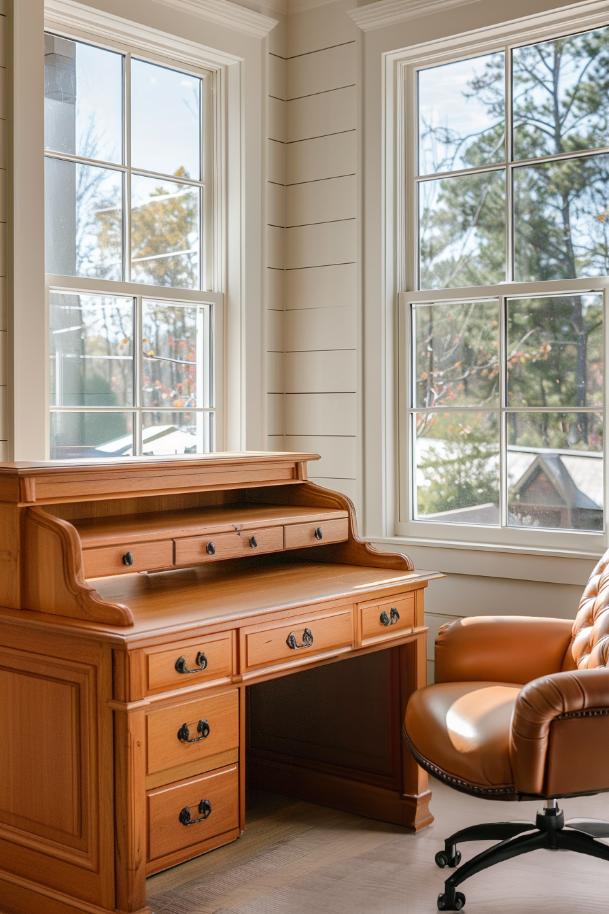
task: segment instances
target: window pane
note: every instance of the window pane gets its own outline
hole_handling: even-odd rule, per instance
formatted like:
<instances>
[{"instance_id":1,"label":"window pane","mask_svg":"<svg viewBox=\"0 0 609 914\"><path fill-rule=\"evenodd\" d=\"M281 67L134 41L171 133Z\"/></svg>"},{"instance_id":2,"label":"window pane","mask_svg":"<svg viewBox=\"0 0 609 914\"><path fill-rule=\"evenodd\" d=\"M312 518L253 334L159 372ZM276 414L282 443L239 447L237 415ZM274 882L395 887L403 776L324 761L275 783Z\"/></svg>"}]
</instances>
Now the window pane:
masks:
<instances>
[{"instance_id":1,"label":"window pane","mask_svg":"<svg viewBox=\"0 0 609 914\"><path fill-rule=\"evenodd\" d=\"M201 127L200 118L201 79L139 60L133 60L131 78L132 100L132 128L131 137L132 163L134 167L169 175L186 176L197 180L201 177L200 170Z\"/></svg>"},{"instance_id":2,"label":"window pane","mask_svg":"<svg viewBox=\"0 0 609 914\"><path fill-rule=\"evenodd\" d=\"M144 301L143 306L142 329L143 376L142 381L142 401L144 406L187 408L211 406L211 389L210 312L207 306L183 306L154 301Z\"/></svg>"},{"instance_id":3,"label":"window pane","mask_svg":"<svg viewBox=\"0 0 609 914\"><path fill-rule=\"evenodd\" d=\"M132 202L131 225L132 260L132 281L179 288L200 288L199 261L200 232L199 221L200 192L198 188L152 178L132 176Z\"/></svg>"},{"instance_id":4,"label":"window pane","mask_svg":"<svg viewBox=\"0 0 609 914\"><path fill-rule=\"evenodd\" d=\"M416 519L446 523L477 524L498 524L500 519L499 506L499 427L496 413L472 411L462 412L451 411L420 414L415 415L416 429L415 457Z\"/></svg>"},{"instance_id":5,"label":"window pane","mask_svg":"<svg viewBox=\"0 0 609 914\"><path fill-rule=\"evenodd\" d=\"M55 412L51 414L51 459L75 459L132 456L134 452L133 445L133 418L131 413L123 412Z\"/></svg>"},{"instance_id":6,"label":"window pane","mask_svg":"<svg viewBox=\"0 0 609 914\"><path fill-rule=\"evenodd\" d=\"M51 150L114 163L122 163L123 135L122 128L123 106L122 76L123 60L122 55L83 43L49 34L45 36L45 147Z\"/></svg>"},{"instance_id":7,"label":"window pane","mask_svg":"<svg viewBox=\"0 0 609 914\"><path fill-rule=\"evenodd\" d=\"M569 151L609 145L609 95L607 91L607 75L609 68L609 28L601 29L515 49L513 53L513 89L514 155L516 159L533 158Z\"/></svg>"},{"instance_id":8,"label":"window pane","mask_svg":"<svg viewBox=\"0 0 609 914\"><path fill-rule=\"evenodd\" d=\"M508 402L510 406L549 407L603 406L603 294L590 294L509 300L507 304L507 340Z\"/></svg>"},{"instance_id":9,"label":"window pane","mask_svg":"<svg viewBox=\"0 0 609 914\"><path fill-rule=\"evenodd\" d=\"M207 453L213 450L213 415L209 413L158 411L142 412L142 428L143 452L144 456L159 455L171 455Z\"/></svg>"},{"instance_id":10,"label":"window pane","mask_svg":"<svg viewBox=\"0 0 609 914\"><path fill-rule=\"evenodd\" d=\"M122 280L122 175L117 171L52 159L45 159L45 236L46 269L50 274L97 277L108 280Z\"/></svg>"},{"instance_id":11,"label":"window pane","mask_svg":"<svg viewBox=\"0 0 609 914\"><path fill-rule=\"evenodd\" d=\"M420 288L445 288L493 284L506 279L506 203L504 170L421 182L419 188Z\"/></svg>"},{"instance_id":12,"label":"window pane","mask_svg":"<svg viewBox=\"0 0 609 914\"><path fill-rule=\"evenodd\" d=\"M422 70L418 73L419 121L419 175L461 169L505 161L505 95L504 54L501 52Z\"/></svg>"},{"instance_id":13,"label":"window pane","mask_svg":"<svg viewBox=\"0 0 609 914\"><path fill-rule=\"evenodd\" d=\"M510 525L564 529L601 530L603 526L603 432L601 415L585 413L548 413L527 414L511 413L507 415L508 431L508 447L507 466L509 491L508 512Z\"/></svg>"},{"instance_id":14,"label":"window pane","mask_svg":"<svg viewBox=\"0 0 609 914\"><path fill-rule=\"evenodd\" d=\"M572 159L528 167L514 169L515 233L515 281L543 281L609 274L609 154L589 157Z\"/></svg>"},{"instance_id":15,"label":"window pane","mask_svg":"<svg viewBox=\"0 0 609 914\"><path fill-rule=\"evenodd\" d=\"M487 302L417 305L413 308L415 346L416 407L426 407L498 404L499 380L499 307L496 301Z\"/></svg>"},{"instance_id":16,"label":"window pane","mask_svg":"<svg viewBox=\"0 0 609 914\"><path fill-rule=\"evenodd\" d=\"M134 304L132 299L127 297L75 294L51 292L49 296L49 332L51 405L60 406L128 406L133 404L133 334Z\"/></svg>"}]
</instances>

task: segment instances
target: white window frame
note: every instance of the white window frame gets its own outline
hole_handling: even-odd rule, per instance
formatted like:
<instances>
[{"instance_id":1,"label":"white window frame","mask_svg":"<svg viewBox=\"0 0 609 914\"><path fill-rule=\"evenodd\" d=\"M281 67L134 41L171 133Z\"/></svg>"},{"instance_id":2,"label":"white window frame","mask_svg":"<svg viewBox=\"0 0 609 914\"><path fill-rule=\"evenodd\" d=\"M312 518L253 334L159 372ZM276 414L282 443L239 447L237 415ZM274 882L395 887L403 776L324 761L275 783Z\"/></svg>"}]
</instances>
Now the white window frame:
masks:
<instances>
[{"instance_id":1,"label":"white window frame","mask_svg":"<svg viewBox=\"0 0 609 914\"><path fill-rule=\"evenodd\" d=\"M394 314L387 323L387 330L394 333L386 346L386 364L396 366L393 375L393 400L394 454L386 466L395 468L395 487L386 486L387 498L394 498L394 535L425 545L477 545L531 552L549 550L580 555L597 555L606 548L608 541L609 450L607 436L609 410L608 385L609 322L608 315L609 278L605 276L576 280L529 283L504 282L494 286L416 291L417 247L414 234L417 224L417 195L411 193L416 178L417 130L416 74L418 70L498 51L511 52L512 48L609 25L609 10L600 11L547 22L548 17L505 25L385 55L385 248L388 286L393 285ZM470 524L445 524L411 519L414 490L410 406L412 375L411 352L411 307L414 303L464 301L591 291L602 292L604 296L605 403L604 408L604 528L602 532L560 531L521 527L505 527ZM510 125L510 113L506 110L506 135ZM507 486L504 466L501 485ZM393 240L393 252L388 249Z\"/></svg>"},{"instance_id":2,"label":"white window frame","mask_svg":"<svg viewBox=\"0 0 609 914\"><path fill-rule=\"evenodd\" d=\"M131 246L130 226L131 186L130 177L134 174L166 181L173 180L171 176L134 168L131 158L131 62L133 58L201 78L200 120L203 137L200 156L201 179L179 182L199 189L203 195L199 213L201 289L185 289L119 280L105 280L87 277L45 274L45 307L48 316L50 294L54 292L126 296L134 300L133 376L134 394L133 405L113 408L52 405L47 389L47 411L46 458L51 454L50 418L53 413L109 412L133 415L134 456L142 456L142 414L148 412L213 414L212 450L222 450L225 445L223 414L224 342L224 295L221 289L224 270L222 252L215 240L222 231L222 214L218 203L224 198L216 132L223 129L217 102L219 94L219 73L204 67L178 64L168 56L138 48L137 43L109 42L77 28L55 28L45 23L45 33L70 40L83 42L122 55L122 98L123 160L121 164L86 159L82 156L45 150L44 158L105 167L124 175L123 192L123 264L126 271L130 270ZM142 310L143 300L157 300L171 304L209 307L211 311L211 336L210 407L180 409L173 407L145 407L142 403L141 380Z\"/></svg>"}]
</instances>

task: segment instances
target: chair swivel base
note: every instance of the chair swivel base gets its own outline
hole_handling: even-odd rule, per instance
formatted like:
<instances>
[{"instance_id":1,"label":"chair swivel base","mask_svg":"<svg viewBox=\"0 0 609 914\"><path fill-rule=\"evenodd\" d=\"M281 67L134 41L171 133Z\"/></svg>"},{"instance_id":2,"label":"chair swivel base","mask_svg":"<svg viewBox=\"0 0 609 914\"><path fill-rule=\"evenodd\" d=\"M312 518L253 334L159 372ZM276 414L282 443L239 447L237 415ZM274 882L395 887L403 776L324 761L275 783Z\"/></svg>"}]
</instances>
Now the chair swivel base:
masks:
<instances>
[{"instance_id":1,"label":"chair swivel base","mask_svg":"<svg viewBox=\"0 0 609 914\"><path fill-rule=\"evenodd\" d=\"M609 823L595 820L572 820L565 822L563 813L554 802L537 815L535 824L528 822L511 822L487 823L469 827L455 833L445 840L445 850L437 853L435 859L439 867L458 867L445 882L444 891L438 898L438 911L459 911L465 906L465 895L456 888L467 879L486 868L537 849L569 850L609 861L609 847L595 839L609 836ZM460 866L461 854L457 847L461 842L479 840L498 840L499 842Z\"/></svg>"}]
</instances>

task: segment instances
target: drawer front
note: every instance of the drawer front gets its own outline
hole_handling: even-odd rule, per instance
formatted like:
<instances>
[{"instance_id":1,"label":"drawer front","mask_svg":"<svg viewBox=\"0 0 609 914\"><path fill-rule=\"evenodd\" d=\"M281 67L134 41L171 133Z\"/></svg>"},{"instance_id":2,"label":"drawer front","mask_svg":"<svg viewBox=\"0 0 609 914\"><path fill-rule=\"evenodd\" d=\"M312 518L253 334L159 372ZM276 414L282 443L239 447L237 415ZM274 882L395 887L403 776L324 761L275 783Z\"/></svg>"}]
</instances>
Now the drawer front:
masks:
<instances>
[{"instance_id":1,"label":"drawer front","mask_svg":"<svg viewBox=\"0 0 609 914\"><path fill-rule=\"evenodd\" d=\"M300 662L308 656L336 649L353 646L353 622L352 607L346 607L326 616L318 616L302 617L295 621L281 623L273 626L263 626L243 632L245 643L245 670L272 664L291 661Z\"/></svg>"},{"instance_id":2,"label":"drawer front","mask_svg":"<svg viewBox=\"0 0 609 914\"><path fill-rule=\"evenodd\" d=\"M384 638L398 637L411 630L415 624L415 593L397 595L391 600L382 603L360 605L360 614L362 642Z\"/></svg>"},{"instance_id":3,"label":"drawer front","mask_svg":"<svg viewBox=\"0 0 609 914\"><path fill-rule=\"evenodd\" d=\"M285 548L289 549L320 545L325 543L340 542L348 539L348 518L341 518L332 520L288 525L285 528Z\"/></svg>"},{"instance_id":4,"label":"drawer front","mask_svg":"<svg viewBox=\"0 0 609 914\"><path fill-rule=\"evenodd\" d=\"M89 578L151 570L167 569L173 567L173 540L155 542L120 544L113 546L83 549L84 569L85 577Z\"/></svg>"},{"instance_id":5,"label":"drawer front","mask_svg":"<svg viewBox=\"0 0 609 914\"><path fill-rule=\"evenodd\" d=\"M283 550L283 529L280 525L272 527L253 529L239 532L233 531L207 536L184 537L175 541L176 557L176 564L181 565L221 560L274 552Z\"/></svg>"},{"instance_id":6,"label":"drawer front","mask_svg":"<svg viewBox=\"0 0 609 914\"><path fill-rule=\"evenodd\" d=\"M199 843L238 827L239 822L238 811L238 766L233 766L197 778L148 792L148 860L152 861Z\"/></svg>"},{"instance_id":7,"label":"drawer front","mask_svg":"<svg viewBox=\"0 0 609 914\"><path fill-rule=\"evenodd\" d=\"M210 636L178 642L169 648L165 646L162 650L146 650L146 665L147 691L153 692L169 688L192 686L203 682L227 679L231 677L233 668L232 633L228 632L215 636Z\"/></svg>"},{"instance_id":8,"label":"drawer front","mask_svg":"<svg viewBox=\"0 0 609 914\"><path fill-rule=\"evenodd\" d=\"M167 707L149 712L147 716L146 738L147 746L147 773L151 774L209 757L238 747L239 737L238 694L237 688L216 695Z\"/></svg>"}]
</instances>

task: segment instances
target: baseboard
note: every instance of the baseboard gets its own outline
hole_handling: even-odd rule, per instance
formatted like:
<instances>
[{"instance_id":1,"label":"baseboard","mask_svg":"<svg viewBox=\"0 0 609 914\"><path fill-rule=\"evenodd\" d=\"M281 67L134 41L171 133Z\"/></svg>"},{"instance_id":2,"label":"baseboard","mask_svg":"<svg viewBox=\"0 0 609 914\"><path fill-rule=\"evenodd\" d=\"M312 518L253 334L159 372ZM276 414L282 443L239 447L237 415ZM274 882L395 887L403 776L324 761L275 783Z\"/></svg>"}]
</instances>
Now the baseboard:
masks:
<instances>
[{"instance_id":1,"label":"baseboard","mask_svg":"<svg viewBox=\"0 0 609 914\"><path fill-rule=\"evenodd\" d=\"M0 914L116 914L116 908L109 909L74 898L47 887L7 872L0 870L0 895L1 903ZM152 914L150 907L146 907L130 914Z\"/></svg>"},{"instance_id":2,"label":"baseboard","mask_svg":"<svg viewBox=\"0 0 609 914\"><path fill-rule=\"evenodd\" d=\"M401 795L395 790L370 784L338 774L332 774L312 767L278 759L263 758L259 756L249 758L248 782L255 787L300 798L317 804L339 809L359 815L401 826L414 831L420 830L433 822L433 817L429 811L430 790L416 796Z\"/></svg>"}]
</instances>

